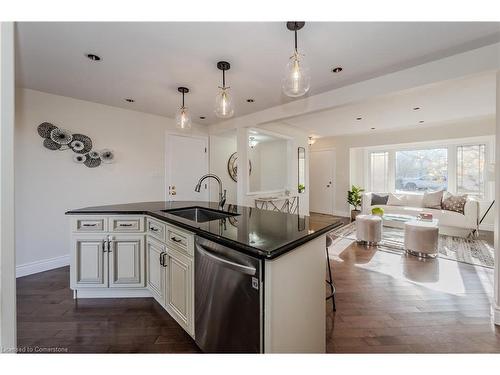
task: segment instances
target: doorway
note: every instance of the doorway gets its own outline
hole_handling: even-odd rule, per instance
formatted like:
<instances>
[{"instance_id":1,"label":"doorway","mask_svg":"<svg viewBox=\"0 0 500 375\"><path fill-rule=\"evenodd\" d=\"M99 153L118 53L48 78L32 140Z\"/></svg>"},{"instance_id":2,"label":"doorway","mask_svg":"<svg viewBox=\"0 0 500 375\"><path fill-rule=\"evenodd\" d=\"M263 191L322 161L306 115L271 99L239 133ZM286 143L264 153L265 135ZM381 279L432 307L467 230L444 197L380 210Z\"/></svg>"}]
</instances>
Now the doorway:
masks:
<instances>
[{"instance_id":1,"label":"doorway","mask_svg":"<svg viewBox=\"0 0 500 375\"><path fill-rule=\"evenodd\" d=\"M334 211L335 185L334 177L335 175L335 150L331 149L327 150L310 151L310 211L318 213L333 215Z\"/></svg>"},{"instance_id":2,"label":"doorway","mask_svg":"<svg viewBox=\"0 0 500 375\"><path fill-rule=\"evenodd\" d=\"M166 145L166 192L167 200L176 201L209 201L208 184L202 185L202 190L198 193L193 190L200 177L208 173L208 141L207 137L190 136L171 134L167 134Z\"/></svg>"}]
</instances>

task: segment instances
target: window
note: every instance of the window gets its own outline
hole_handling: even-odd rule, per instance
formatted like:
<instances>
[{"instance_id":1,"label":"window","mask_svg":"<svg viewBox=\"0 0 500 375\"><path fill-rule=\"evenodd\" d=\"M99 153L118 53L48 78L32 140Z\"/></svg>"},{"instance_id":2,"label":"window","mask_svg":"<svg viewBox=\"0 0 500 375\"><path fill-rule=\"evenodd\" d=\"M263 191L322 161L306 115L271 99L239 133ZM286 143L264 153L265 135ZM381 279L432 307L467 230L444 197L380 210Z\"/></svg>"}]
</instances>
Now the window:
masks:
<instances>
[{"instance_id":1,"label":"window","mask_svg":"<svg viewBox=\"0 0 500 375\"><path fill-rule=\"evenodd\" d=\"M388 188L388 173L387 175L388 167L388 152L372 152L370 155L370 166L371 190L374 192L386 192Z\"/></svg>"},{"instance_id":2,"label":"window","mask_svg":"<svg viewBox=\"0 0 500 375\"><path fill-rule=\"evenodd\" d=\"M396 151L395 156L396 161L395 166L395 189L398 191L425 191L446 190L448 185L447 183L448 173L448 153L446 148L436 148L434 149L410 150Z\"/></svg>"},{"instance_id":3,"label":"window","mask_svg":"<svg viewBox=\"0 0 500 375\"><path fill-rule=\"evenodd\" d=\"M475 145L465 145L457 147L457 172L456 176L457 180L457 193L462 194L469 194L474 195L480 198L483 198L485 193L485 180L484 176L485 168L485 144L477 144Z\"/></svg>"}]
</instances>

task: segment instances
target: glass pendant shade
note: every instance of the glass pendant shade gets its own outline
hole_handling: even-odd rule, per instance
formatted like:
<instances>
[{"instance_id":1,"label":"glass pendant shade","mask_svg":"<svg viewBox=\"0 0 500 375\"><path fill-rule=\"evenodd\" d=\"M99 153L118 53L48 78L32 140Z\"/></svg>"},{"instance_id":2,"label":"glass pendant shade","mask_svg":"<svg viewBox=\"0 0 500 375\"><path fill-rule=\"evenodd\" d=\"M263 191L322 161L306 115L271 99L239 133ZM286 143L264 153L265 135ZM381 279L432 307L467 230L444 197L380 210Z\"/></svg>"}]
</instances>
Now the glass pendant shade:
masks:
<instances>
[{"instance_id":1,"label":"glass pendant shade","mask_svg":"<svg viewBox=\"0 0 500 375\"><path fill-rule=\"evenodd\" d=\"M304 56L295 51L293 55L290 58L285 70L285 74L282 81L282 89L284 94L290 97L299 97L305 95L308 91L310 87L310 79L309 68L304 60Z\"/></svg>"},{"instance_id":2,"label":"glass pendant shade","mask_svg":"<svg viewBox=\"0 0 500 375\"><path fill-rule=\"evenodd\" d=\"M185 130L186 129L191 129L191 118L188 111L186 107L181 107L176 116L176 124L177 128Z\"/></svg>"},{"instance_id":3,"label":"glass pendant shade","mask_svg":"<svg viewBox=\"0 0 500 375\"><path fill-rule=\"evenodd\" d=\"M217 117L222 118L228 118L234 115L234 109L232 99L228 92L228 88L221 88L220 93L216 96L216 100L215 113Z\"/></svg>"}]
</instances>

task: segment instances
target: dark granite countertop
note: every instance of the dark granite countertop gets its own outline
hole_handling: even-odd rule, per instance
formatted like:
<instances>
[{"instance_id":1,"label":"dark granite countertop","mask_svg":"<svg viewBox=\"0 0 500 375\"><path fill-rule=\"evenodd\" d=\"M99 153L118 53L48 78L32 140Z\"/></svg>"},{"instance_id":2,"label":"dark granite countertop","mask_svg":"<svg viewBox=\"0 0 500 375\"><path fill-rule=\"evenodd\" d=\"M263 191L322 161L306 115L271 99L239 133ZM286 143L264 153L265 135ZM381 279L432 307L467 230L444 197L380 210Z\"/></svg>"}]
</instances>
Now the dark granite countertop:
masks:
<instances>
[{"instance_id":1,"label":"dark granite countertop","mask_svg":"<svg viewBox=\"0 0 500 375\"><path fill-rule=\"evenodd\" d=\"M220 211L216 202L182 201L161 201L157 202L143 202L90 207L68 211L66 214L135 214L148 215L159 220L181 227L202 237L262 259L273 259L343 224L341 221L330 223L312 223L309 216L304 216L235 205L225 205L223 211L238 215L228 218L200 223L176 216L162 211L182 208L201 207Z\"/></svg>"}]
</instances>

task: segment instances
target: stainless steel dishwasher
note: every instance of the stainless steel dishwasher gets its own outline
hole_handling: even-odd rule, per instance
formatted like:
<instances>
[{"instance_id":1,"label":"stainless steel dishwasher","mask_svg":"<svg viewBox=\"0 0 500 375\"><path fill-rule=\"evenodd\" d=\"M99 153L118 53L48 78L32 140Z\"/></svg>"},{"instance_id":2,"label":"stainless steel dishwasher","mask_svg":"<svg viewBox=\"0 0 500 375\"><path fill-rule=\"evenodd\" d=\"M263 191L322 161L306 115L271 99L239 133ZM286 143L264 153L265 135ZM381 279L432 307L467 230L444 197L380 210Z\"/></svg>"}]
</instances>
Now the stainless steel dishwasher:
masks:
<instances>
[{"instance_id":1,"label":"stainless steel dishwasher","mask_svg":"<svg viewBox=\"0 0 500 375\"><path fill-rule=\"evenodd\" d=\"M262 308L263 304L262 261L200 237L196 237L195 242L195 340L200 349L208 353L260 353L263 347L263 315Z\"/></svg>"}]
</instances>

